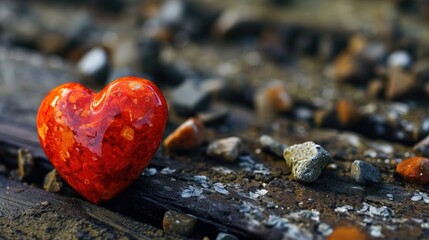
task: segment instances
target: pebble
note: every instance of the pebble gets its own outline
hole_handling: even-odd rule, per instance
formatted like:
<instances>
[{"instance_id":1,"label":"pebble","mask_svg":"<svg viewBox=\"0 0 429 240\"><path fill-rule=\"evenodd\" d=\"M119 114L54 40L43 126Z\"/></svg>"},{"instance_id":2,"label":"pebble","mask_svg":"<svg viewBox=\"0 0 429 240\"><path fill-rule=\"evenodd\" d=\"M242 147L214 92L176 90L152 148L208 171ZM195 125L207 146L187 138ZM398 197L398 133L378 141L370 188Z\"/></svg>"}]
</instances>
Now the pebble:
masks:
<instances>
[{"instance_id":1,"label":"pebble","mask_svg":"<svg viewBox=\"0 0 429 240\"><path fill-rule=\"evenodd\" d=\"M55 169L45 175L43 189L49 192L56 193L60 192L62 190L63 186L63 181L61 177L57 172Z\"/></svg>"},{"instance_id":2,"label":"pebble","mask_svg":"<svg viewBox=\"0 0 429 240\"><path fill-rule=\"evenodd\" d=\"M351 177L357 182L361 184L380 183L382 182L382 178L379 169L373 165L362 161L360 160L356 160L352 163L351 168Z\"/></svg>"},{"instance_id":3,"label":"pebble","mask_svg":"<svg viewBox=\"0 0 429 240\"><path fill-rule=\"evenodd\" d=\"M297 180L304 182L312 182L316 180L320 175L328 163L332 161L331 154L319 145L310 141L300 144L293 145L285 149L283 155L285 159L288 166L292 168L292 177Z\"/></svg>"},{"instance_id":4,"label":"pebble","mask_svg":"<svg viewBox=\"0 0 429 240\"><path fill-rule=\"evenodd\" d=\"M352 126L356 124L360 119L360 114L358 108L354 103L349 100L345 99L339 99L336 103L336 111L338 122L343 126Z\"/></svg>"},{"instance_id":5,"label":"pebble","mask_svg":"<svg viewBox=\"0 0 429 240\"><path fill-rule=\"evenodd\" d=\"M398 50L391 53L387 58L387 65L389 68L392 67L409 68L412 62L411 56L407 53L408 52L402 50Z\"/></svg>"},{"instance_id":6,"label":"pebble","mask_svg":"<svg viewBox=\"0 0 429 240\"><path fill-rule=\"evenodd\" d=\"M259 143L261 144L263 149L274 154L275 155L282 158L284 150L288 147L287 145L279 143L270 136L266 135L262 135L259 139Z\"/></svg>"},{"instance_id":7,"label":"pebble","mask_svg":"<svg viewBox=\"0 0 429 240\"><path fill-rule=\"evenodd\" d=\"M290 112L293 107L293 102L292 98L288 93L284 85L281 81L276 80L269 83L265 86L258 89L254 98L254 104L256 107L257 114L260 119L265 120L269 120L273 118L275 112L281 113Z\"/></svg>"},{"instance_id":8,"label":"pebble","mask_svg":"<svg viewBox=\"0 0 429 240\"><path fill-rule=\"evenodd\" d=\"M163 221L163 229L165 232L178 234L184 236L190 236L194 233L196 224L197 224L197 218L189 214L185 214L170 210L164 214Z\"/></svg>"},{"instance_id":9,"label":"pebble","mask_svg":"<svg viewBox=\"0 0 429 240\"><path fill-rule=\"evenodd\" d=\"M411 91L413 91L417 83L413 74L408 72L403 69L399 67L393 67L388 69L387 76L387 81L385 89L385 98L389 100L396 99L405 95L410 94Z\"/></svg>"},{"instance_id":10,"label":"pebble","mask_svg":"<svg viewBox=\"0 0 429 240\"><path fill-rule=\"evenodd\" d=\"M182 124L164 140L164 147L171 150L190 150L194 149L198 147L203 143L205 135L205 128L201 121L195 118L190 118Z\"/></svg>"},{"instance_id":11,"label":"pebble","mask_svg":"<svg viewBox=\"0 0 429 240\"><path fill-rule=\"evenodd\" d=\"M21 178L24 178L30 175L33 169L34 165L34 160L30 151L27 149L20 148L19 150L18 148L18 173Z\"/></svg>"},{"instance_id":12,"label":"pebble","mask_svg":"<svg viewBox=\"0 0 429 240\"><path fill-rule=\"evenodd\" d=\"M224 160L230 162L236 161L242 151L242 141L240 138L236 137L229 137L227 138L219 139L214 141L210 143L207 149L207 155L216 158Z\"/></svg>"},{"instance_id":13,"label":"pebble","mask_svg":"<svg viewBox=\"0 0 429 240\"><path fill-rule=\"evenodd\" d=\"M354 54L348 51L345 51L339 54L338 54L333 63L333 68L332 73L333 77L336 81L349 82L357 83L361 82L365 82L369 80L370 74L368 66L365 65L361 59L360 59Z\"/></svg>"},{"instance_id":14,"label":"pebble","mask_svg":"<svg viewBox=\"0 0 429 240\"><path fill-rule=\"evenodd\" d=\"M107 78L108 73L110 64L106 50L101 47L94 47L86 53L82 57L78 62L76 67L78 72L83 78L85 81L97 83L101 84L105 82Z\"/></svg>"},{"instance_id":15,"label":"pebble","mask_svg":"<svg viewBox=\"0 0 429 240\"><path fill-rule=\"evenodd\" d=\"M359 229L355 227L351 226L343 226L335 228L331 235L326 239L331 240L342 240L347 239L360 240L364 240L368 239L366 234Z\"/></svg>"},{"instance_id":16,"label":"pebble","mask_svg":"<svg viewBox=\"0 0 429 240\"><path fill-rule=\"evenodd\" d=\"M203 90L198 85L191 80L187 80L175 89L173 90L172 95L172 103L177 114L184 116L190 116L195 114L201 111L207 110L210 104L210 96L208 92Z\"/></svg>"},{"instance_id":17,"label":"pebble","mask_svg":"<svg viewBox=\"0 0 429 240\"><path fill-rule=\"evenodd\" d=\"M429 183L429 159L422 157L413 157L406 159L397 165L396 170L398 174L402 176L405 180L411 183L422 184L420 185L425 185Z\"/></svg>"},{"instance_id":18,"label":"pebble","mask_svg":"<svg viewBox=\"0 0 429 240\"><path fill-rule=\"evenodd\" d=\"M288 112L292 109L293 105L293 101L291 97L286 90L286 89L283 83L279 81L274 81L270 83L269 83L265 90L265 94L270 104L276 111L281 112Z\"/></svg>"},{"instance_id":19,"label":"pebble","mask_svg":"<svg viewBox=\"0 0 429 240\"><path fill-rule=\"evenodd\" d=\"M215 240L240 240L235 236L233 235L228 233L220 232L217 236Z\"/></svg>"}]
</instances>

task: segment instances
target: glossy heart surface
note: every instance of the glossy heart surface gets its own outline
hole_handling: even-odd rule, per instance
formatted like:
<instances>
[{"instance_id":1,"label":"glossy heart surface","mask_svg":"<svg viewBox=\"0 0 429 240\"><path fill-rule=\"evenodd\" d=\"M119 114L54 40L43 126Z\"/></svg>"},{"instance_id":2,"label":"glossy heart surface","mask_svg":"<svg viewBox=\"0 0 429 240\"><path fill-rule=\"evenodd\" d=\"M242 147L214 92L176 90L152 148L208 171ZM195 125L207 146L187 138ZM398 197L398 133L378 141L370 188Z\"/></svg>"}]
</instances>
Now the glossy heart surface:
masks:
<instances>
[{"instance_id":1,"label":"glossy heart surface","mask_svg":"<svg viewBox=\"0 0 429 240\"><path fill-rule=\"evenodd\" d=\"M39 139L46 155L60 175L64 178L66 182L85 198L94 203L107 201L116 195L138 178L144 169L149 163L160 144L166 124L168 113L167 103L161 91L150 81L136 77L123 77L109 84L100 92L96 93L77 83L64 84L52 90L41 103L36 120Z\"/></svg>"}]
</instances>

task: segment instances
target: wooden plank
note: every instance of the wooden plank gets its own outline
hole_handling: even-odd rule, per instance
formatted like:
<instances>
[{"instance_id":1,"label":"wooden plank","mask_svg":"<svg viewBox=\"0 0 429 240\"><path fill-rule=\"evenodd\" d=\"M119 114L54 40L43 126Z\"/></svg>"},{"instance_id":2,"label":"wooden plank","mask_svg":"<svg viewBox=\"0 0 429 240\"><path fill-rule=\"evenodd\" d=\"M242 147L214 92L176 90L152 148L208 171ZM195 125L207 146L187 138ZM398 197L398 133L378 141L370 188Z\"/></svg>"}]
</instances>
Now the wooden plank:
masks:
<instances>
[{"instance_id":1,"label":"wooden plank","mask_svg":"<svg viewBox=\"0 0 429 240\"><path fill-rule=\"evenodd\" d=\"M46 192L38 188L24 185L20 183L8 180L3 176L0 175L0 227L0 237L11 239L39 238L40 239L56 239L60 238L65 239L75 238L86 239L90 238L103 239L117 239L121 238L132 239L183 239L175 235L168 234L152 226L146 224L140 223L104 208L93 205L85 201L75 198L71 199L63 196Z\"/></svg>"}]
</instances>

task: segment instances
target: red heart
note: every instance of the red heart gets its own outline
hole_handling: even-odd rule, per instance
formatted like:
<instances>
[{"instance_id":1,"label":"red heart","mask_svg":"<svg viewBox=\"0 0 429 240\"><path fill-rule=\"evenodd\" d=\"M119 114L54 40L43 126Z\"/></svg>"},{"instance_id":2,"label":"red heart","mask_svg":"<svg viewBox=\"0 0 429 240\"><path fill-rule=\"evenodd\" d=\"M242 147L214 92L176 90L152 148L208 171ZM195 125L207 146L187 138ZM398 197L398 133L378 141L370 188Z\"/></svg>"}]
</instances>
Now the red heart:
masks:
<instances>
[{"instance_id":1,"label":"red heart","mask_svg":"<svg viewBox=\"0 0 429 240\"><path fill-rule=\"evenodd\" d=\"M96 204L111 199L138 178L155 153L161 141L166 124L168 112L166 100L159 89L150 81L135 77L125 77L112 82L99 93L95 93L76 82L62 85L52 90L42 102L37 115L37 128L40 141L46 155L58 172L77 192L90 201Z\"/></svg>"}]
</instances>

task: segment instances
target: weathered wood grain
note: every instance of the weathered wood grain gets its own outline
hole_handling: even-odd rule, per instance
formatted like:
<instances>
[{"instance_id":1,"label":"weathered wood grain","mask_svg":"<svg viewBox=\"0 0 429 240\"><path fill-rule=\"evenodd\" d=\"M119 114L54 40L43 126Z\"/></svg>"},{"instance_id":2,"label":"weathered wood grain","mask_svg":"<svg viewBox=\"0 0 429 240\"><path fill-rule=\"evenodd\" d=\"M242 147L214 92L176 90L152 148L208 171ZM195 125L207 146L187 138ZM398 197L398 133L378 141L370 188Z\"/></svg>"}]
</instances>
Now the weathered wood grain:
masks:
<instances>
[{"instance_id":1,"label":"weathered wood grain","mask_svg":"<svg viewBox=\"0 0 429 240\"><path fill-rule=\"evenodd\" d=\"M72 199L55 194L48 193L38 188L24 185L20 183L8 180L4 176L0 176L0 236L9 239L30 239L34 238L43 239L181 239L181 237L165 233L154 227L146 224L140 223L101 207L93 205L85 201L78 199Z\"/></svg>"}]
</instances>

